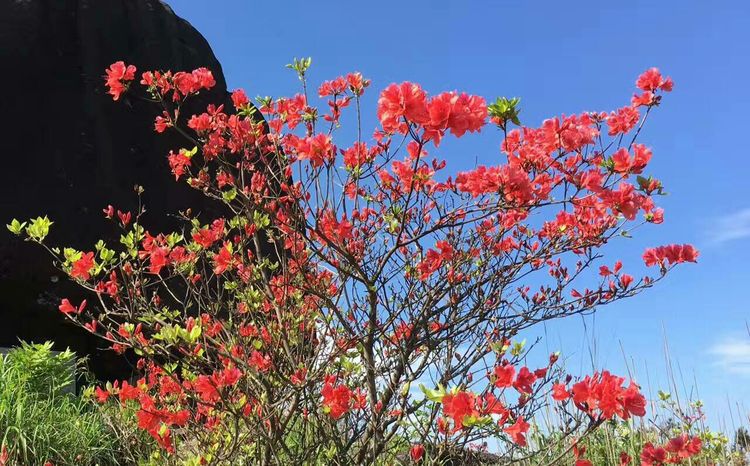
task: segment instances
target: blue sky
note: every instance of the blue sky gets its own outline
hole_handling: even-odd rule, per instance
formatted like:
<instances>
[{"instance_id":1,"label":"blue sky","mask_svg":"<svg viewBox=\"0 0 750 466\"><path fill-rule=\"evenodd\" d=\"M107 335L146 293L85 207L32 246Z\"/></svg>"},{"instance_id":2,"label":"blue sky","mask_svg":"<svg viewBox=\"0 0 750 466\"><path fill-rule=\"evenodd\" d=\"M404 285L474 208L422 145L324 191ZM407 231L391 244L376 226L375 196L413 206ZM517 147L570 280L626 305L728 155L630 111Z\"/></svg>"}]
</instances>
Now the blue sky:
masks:
<instances>
[{"instance_id":1,"label":"blue sky","mask_svg":"<svg viewBox=\"0 0 750 466\"><path fill-rule=\"evenodd\" d=\"M290 95L299 89L295 76L283 66L294 57L313 56L312 83L357 70L374 81L365 104L374 116L376 93L390 83L409 80L421 83L430 93L456 89L493 98L500 95L522 97L522 123L535 126L548 117L590 110L610 110L628 103L639 72L656 65L677 83L646 127L640 140L655 150L650 172L662 180L670 195L658 200L666 211L665 225L644 229L634 239L621 241L611 250L633 268L638 268L643 247L673 242L691 242L701 249L700 264L683 266L655 288L635 298L605 308L584 323L577 318L547 326L545 344L550 350L562 349L575 370L590 371L589 349L595 348L594 364L625 372L621 346L632 361L639 381L653 389L664 385L665 335L672 355L689 387L695 384L715 423L732 424L728 405L750 398L750 337L746 329L750 228L750 186L747 169L750 97L750 1L529 2L525 1L292 1L278 2L171 0L172 7L206 36L223 66L230 88L244 87L250 95ZM462 139L459 144L446 143L439 153L457 170L498 159L499 135L490 128L481 135ZM746 421L750 405L741 408Z\"/></svg>"}]
</instances>

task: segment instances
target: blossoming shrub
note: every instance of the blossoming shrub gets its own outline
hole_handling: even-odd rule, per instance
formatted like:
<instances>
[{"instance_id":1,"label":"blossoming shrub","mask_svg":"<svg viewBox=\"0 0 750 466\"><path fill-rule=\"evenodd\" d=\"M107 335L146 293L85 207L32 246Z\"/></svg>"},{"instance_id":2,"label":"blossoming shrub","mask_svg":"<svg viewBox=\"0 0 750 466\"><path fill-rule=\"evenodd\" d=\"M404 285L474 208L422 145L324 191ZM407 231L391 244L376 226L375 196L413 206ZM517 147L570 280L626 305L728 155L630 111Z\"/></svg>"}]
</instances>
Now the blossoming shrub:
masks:
<instances>
[{"instance_id":1,"label":"blossoming shrub","mask_svg":"<svg viewBox=\"0 0 750 466\"><path fill-rule=\"evenodd\" d=\"M541 322L587 312L650 288L679 263L696 261L699 253L690 245L658 246L642 256L655 273L643 276L605 255L606 244L644 224L661 224L664 212L654 202L663 185L647 172L652 150L637 141L642 125L673 85L654 68L643 73L630 103L610 113L591 112L548 119L539 127L519 127L518 99L501 98L488 105L484 98L459 91L430 95L416 83L391 84L380 93L377 105L378 128L367 138L361 124L361 98L371 83L357 72L320 84L317 94L328 104L321 110L312 105L306 76L310 60L290 64L302 81L303 93L283 98L258 98L254 105L241 89L231 94L232 106L211 105L200 115L184 115L179 111L192 96L215 85L210 70L137 72L135 66L117 62L107 70L106 84L115 101L133 93L154 101L156 132L177 131L186 139L166 157L174 177L222 204L226 215L212 219L184 211L185 229L171 232L149 232L141 210L125 213L110 205L103 212L122 231L119 244L98 243L88 250L50 246L45 240L52 222L45 217L9 224L9 230L49 249L59 267L95 297L94 302L62 300L59 311L108 342L115 351L134 350L142 377L134 383L123 381L97 389L97 398L135 408L139 427L148 432L174 462L190 464L234 464L240 458L264 464L391 464L398 460L437 464L448 452L491 439L507 457L532 457L543 454L526 440L534 415L547 406L564 418L559 431L567 452L604 422L645 415L645 400L636 383L605 371L576 381L561 372L554 353L542 367L528 367L519 333ZM438 154L442 140L489 130L501 135L495 163L454 174ZM353 131L342 132L344 113L352 112Z\"/></svg>"}]
</instances>

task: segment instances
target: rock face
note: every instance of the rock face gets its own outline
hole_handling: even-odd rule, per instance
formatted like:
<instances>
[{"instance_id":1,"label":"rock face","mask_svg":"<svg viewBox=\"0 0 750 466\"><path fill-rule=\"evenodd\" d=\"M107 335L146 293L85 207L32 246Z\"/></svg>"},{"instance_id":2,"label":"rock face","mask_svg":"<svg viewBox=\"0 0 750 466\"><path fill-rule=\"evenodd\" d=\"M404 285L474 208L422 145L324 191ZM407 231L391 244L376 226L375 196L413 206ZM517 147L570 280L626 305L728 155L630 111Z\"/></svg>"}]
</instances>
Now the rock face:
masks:
<instances>
[{"instance_id":1,"label":"rock face","mask_svg":"<svg viewBox=\"0 0 750 466\"><path fill-rule=\"evenodd\" d=\"M159 0L3 0L0 4L0 61L4 69L0 76L0 127L4 136L0 174L0 223L47 214L54 222L49 242L89 250L99 237L119 238L113 224L103 219L102 210L108 203L124 210L134 208L138 202L132 188L136 183L145 187L144 202L148 210L145 221L150 231L157 232L170 228L168 214L190 207L202 209L203 198L184 185L175 183L166 163L166 153L186 144L177 136L156 135L152 129L155 110L151 104L135 100L113 103L103 85L103 72L113 61L122 60L143 69L191 70L202 65L212 70L218 85L194 104L196 109L210 102L226 102L228 93L221 67L204 37ZM57 346L91 356L91 367L98 376L108 378L130 373L127 361L101 349L103 343L65 321L56 309L61 297L69 297L76 302L84 297L78 289L51 267L50 257L39 248L22 242L3 227L0 238L0 346L13 346L20 339L28 341L54 340Z\"/></svg>"}]
</instances>

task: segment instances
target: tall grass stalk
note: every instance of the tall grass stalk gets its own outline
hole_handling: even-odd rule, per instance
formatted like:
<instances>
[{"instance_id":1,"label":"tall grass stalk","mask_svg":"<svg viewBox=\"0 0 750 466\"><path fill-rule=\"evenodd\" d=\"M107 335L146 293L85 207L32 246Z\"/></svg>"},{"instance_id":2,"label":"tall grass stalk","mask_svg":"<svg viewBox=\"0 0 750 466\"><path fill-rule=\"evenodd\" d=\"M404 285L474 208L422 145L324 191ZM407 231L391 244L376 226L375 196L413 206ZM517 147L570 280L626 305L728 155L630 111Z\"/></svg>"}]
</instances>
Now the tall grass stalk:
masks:
<instances>
[{"instance_id":1,"label":"tall grass stalk","mask_svg":"<svg viewBox=\"0 0 750 466\"><path fill-rule=\"evenodd\" d=\"M74 382L76 365L74 354L69 351L58 353L53 352L51 343L33 345L25 344L0 357L0 448L4 448L9 457L8 465L43 466L48 461L56 466L73 465L117 465L117 438L107 426L93 402L77 396L70 390Z\"/></svg>"}]
</instances>

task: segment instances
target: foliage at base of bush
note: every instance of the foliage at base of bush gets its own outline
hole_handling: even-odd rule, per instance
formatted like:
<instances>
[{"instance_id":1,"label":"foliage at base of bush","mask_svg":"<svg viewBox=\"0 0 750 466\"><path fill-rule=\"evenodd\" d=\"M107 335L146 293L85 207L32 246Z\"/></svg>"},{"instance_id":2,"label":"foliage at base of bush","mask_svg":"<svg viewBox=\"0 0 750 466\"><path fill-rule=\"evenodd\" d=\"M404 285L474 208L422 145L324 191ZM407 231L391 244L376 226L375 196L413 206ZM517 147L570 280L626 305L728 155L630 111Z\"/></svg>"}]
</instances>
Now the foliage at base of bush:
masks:
<instances>
[{"instance_id":1,"label":"foliage at base of bush","mask_svg":"<svg viewBox=\"0 0 750 466\"><path fill-rule=\"evenodd\" d=\"M56 466L71 465L97 465L101 466L122 464L118 461L118 440L93 402L69 392L74 382L76 363L74 354L69 351L53 353L51 343L39 344L23 344L0 358L0 446L2 453L0 464L30 466L52 464Z\"/></svg>"}]
</instances>

